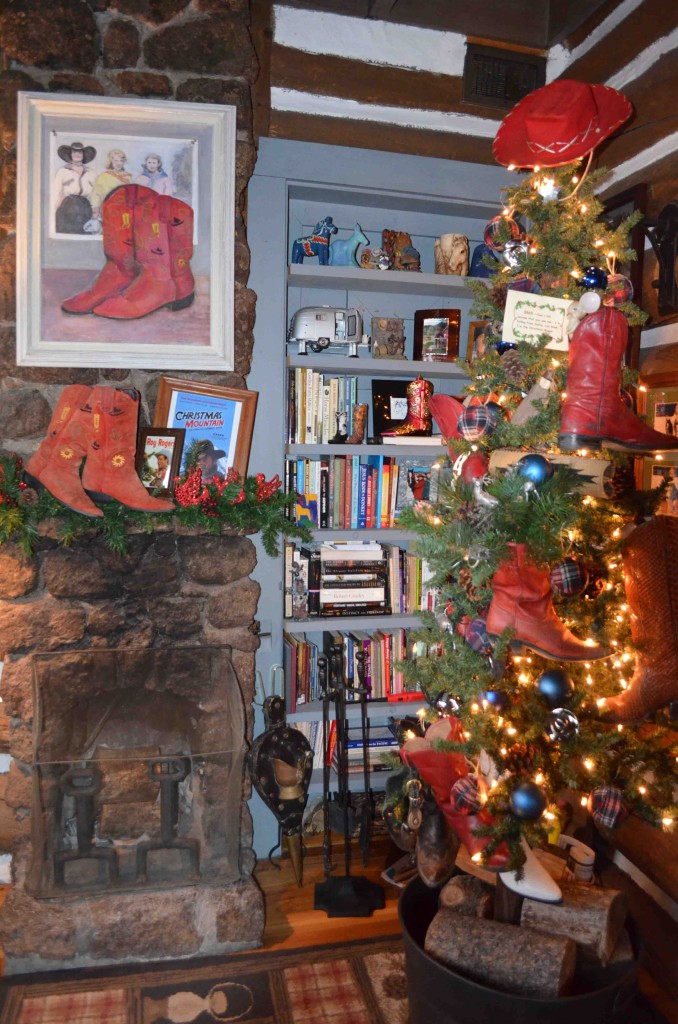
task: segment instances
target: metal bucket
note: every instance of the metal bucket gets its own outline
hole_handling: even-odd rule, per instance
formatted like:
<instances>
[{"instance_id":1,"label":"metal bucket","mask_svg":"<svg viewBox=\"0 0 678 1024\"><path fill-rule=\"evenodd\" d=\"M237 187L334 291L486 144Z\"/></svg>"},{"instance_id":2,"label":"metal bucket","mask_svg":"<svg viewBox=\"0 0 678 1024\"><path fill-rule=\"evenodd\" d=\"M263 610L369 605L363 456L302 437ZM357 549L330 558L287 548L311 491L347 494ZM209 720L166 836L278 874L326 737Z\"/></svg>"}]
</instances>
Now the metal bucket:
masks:
<instances>
[{"instance_id":1,"label":"metal bucket","mask_svg":"<svg viewBox=\"0 0 678 1024\"><path fill-rule=\"evenodd\" d=\"M625 1008L635 991L636 968L626 964L615 973L614 967L608 968L612 979L605 987L556 999L541 999L504 993L482 985L463 976L432 958L423 950L427 929L437 910L439 891L427 888L420 879L414 879L402 893L399 903L399 915L404 934L410 1013L409 1024L496 1024L503 1021L512 1024L596 1024L610 1024L621 1019L616 1015Z\"/></svg>"}]
</instances>

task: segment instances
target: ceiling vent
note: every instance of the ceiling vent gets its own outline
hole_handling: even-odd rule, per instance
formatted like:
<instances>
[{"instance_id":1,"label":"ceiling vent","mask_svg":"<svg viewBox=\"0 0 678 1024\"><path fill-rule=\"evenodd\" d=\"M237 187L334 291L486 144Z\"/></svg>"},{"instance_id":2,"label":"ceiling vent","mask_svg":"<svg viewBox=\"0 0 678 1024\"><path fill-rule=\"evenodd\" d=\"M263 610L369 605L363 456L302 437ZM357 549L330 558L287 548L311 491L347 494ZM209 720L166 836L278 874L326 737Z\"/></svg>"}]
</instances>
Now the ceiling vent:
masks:
<instances>
[{"instance_id":1,"label":"ceiling vent","mask_svg":"<svg viewBox=\"0 0 678 1024\"><path fill-rule=\"evenodd\" d=\"M463 86L463 98L466 102L509 109L527 94L545 84L546 58L542 56L468 43L464 67Z\"/></svg>"}]
</instances>

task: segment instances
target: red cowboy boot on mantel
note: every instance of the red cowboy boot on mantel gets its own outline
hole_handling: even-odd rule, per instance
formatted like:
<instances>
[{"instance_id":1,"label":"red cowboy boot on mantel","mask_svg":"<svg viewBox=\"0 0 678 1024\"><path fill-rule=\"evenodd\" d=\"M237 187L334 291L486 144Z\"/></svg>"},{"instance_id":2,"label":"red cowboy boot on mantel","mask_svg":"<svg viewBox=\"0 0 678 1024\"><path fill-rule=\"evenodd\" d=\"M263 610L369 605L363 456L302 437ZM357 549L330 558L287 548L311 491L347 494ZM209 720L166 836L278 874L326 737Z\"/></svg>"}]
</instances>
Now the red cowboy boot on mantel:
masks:
<instances>
[{"instance_id":1,"label":"red cowboy boot on mantel","mask_svg":"<svg viewBox=\"0 0 678 1024\"><path fill-rule=\"evenodd\" d=\"M621 397L622 367L628 336L628 323L624 315L614 307L603 306L599 311L585 317L573 333L569 346L566 397L562 405L558 445L565 451L607 448L632 452L645 452L678 449L678 438L667 436L647 426L634 414Z\"/></svg>"},{"instance_id":2,"label":"red cowboy boot on mantel","mask_svg":"<svg viewBox=\"0 0 678 1024\"><path fill-rule=\"evenodd\" d=\"M138 392L100 386L92 389L89 402L91 413L91 431L87 448L87 456L82 477L82 487L98 500L114 499L134 510L156 513L169 512L175 507L172 501L153 497L145 489L135 470L136 441L139 406Z\"/></svg>"}]
</instances>

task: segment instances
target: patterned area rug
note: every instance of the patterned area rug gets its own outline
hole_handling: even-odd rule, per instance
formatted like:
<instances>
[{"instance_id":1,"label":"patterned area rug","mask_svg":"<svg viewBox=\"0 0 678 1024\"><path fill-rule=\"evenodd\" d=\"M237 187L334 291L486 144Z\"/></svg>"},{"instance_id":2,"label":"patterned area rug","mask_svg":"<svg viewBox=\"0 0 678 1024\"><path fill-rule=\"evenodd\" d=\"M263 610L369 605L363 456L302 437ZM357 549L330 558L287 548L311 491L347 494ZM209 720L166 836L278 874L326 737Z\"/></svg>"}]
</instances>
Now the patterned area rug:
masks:
<instances>
[{"instance_id":1,"label":"patterned area rug","mask_svg":"<svg viewBox=\"0 0 678 1024\"><path fill-rule=\"evenodd\" d=\"M407 1024L408 1011L402 942L398 939L382 939L279 953L246 953L216 961L156 967L140 973L115 969L97 974L90 972L64 972L50 977L10 979L2 984L0 1024L210 1024L236 1021L253 1024Z\"/></svg>"}]
</instances>

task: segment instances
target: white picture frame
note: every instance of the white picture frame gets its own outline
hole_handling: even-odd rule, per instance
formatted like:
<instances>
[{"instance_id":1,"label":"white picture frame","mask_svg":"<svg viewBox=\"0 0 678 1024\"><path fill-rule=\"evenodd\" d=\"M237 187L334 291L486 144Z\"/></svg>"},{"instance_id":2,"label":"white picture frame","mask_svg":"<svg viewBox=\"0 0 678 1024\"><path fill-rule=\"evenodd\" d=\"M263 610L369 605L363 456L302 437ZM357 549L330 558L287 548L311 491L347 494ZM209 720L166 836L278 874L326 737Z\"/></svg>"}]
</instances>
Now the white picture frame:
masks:
<instances>
[{"instance_id":1,"label":"white picture frame","mask_svg":"<svg viewBox=\"0 0 678 1024\"><path fill-rule=\"evenodd\" d=\"M93 96L19 92L17 203L17 364L21 366L135 368L166 370L232 370L234 366L234 230L236 110L234 106ZM114 188L135 184L151 190L149 209L153 212L156 192L172 196L171 207L162 199L160 221L170 212L188 212L193 221L192 242L188 237L192 282L176 300L137 316L111 317L91 311L75 314L63 310L61 303L88 289L108 260L103 247L113 232L101 215L102 229L96 230L97 218L78 220L79 211L95 204L110 181L107 171L118 174ZM87 157L87 181L80 166L73 167L73 155L81 161ZM126 188L126 197L149 195ZM140 272L136 254L132 278ZM125 314L140 307L127 304ZM75 210L75 219L61 212ZM126 158L109 158L114 151ZM139 239L144 227L139 220Z\"/></svg>"},{"instance_id":2,"label":"white picture frame","mask_svg":"<svg viewBox=\"0 0 678 1024\"><path fill-rule=\"evenodd\" d=\"M525 341L535 344L543 334L550 338L546 348L562 351L568 351L567 314L569 309L573 304L572 300L529 293L509 288L507 292L502 333L502 341L509 343Z\"/></svg>"}]
</instances>

